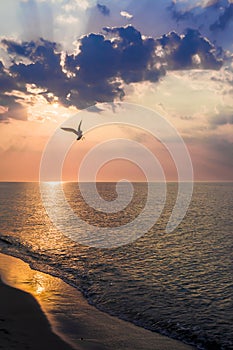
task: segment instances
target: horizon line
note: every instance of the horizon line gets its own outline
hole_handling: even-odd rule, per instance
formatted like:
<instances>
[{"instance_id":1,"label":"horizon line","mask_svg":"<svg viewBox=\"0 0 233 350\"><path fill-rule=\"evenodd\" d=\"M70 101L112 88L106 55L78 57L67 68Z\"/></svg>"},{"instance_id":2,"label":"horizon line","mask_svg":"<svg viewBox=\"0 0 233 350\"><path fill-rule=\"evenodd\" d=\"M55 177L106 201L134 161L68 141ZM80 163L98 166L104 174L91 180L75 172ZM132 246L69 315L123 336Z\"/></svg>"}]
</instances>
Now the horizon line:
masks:
<instances>
[{"instance_id":1,"label":"horizon line","mask_svg":"<svg viewBox=\"0 0 233 350\"><path fill-rule=\"evenodd\" d=\"M47 181L29 180L31 181L22 180L18 181L18 180L10 180L3 181L5 180L0 180L0 183L41 183L39 182L46 183L116 183L121 181L123 180L117 180L93 181L81 181L65 180L60 181L54 180ZM149 183L159 183L163 182L170 183L191 183L233 183L233 180L195 180L191 181L185 180L181 181L175 180L167 180L163 181L149 181ZM129 181L127 182L136 183L147 183L147 181L143 181L133 180L134 181Z\"/></svg>"}]
</instances>

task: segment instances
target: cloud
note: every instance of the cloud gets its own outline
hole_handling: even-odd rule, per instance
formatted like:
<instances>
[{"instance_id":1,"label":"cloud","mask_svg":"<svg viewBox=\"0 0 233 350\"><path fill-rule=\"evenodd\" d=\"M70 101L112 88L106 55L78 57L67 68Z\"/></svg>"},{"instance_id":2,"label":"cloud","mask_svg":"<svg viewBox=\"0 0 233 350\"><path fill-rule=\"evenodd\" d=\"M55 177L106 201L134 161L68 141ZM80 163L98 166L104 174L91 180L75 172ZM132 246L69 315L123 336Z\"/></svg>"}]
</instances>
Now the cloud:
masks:
<instances>
[{"instance_id":1,"label":"cloud","mask_svg":"<svg viewBox=\"0 0 233 350\"><path fill-rule=\"evenodd\" d=\"M196 30L189 29L184 35L179 35L173 31L159 38L143 37L138 30L131 25L124 27L105 27L103 34L96 34L92 33L84 36L79 40L79 52L71 54L65 54L57 43L42 39L21 42L5 39L1 40L12 62L7 70L0 62L0 83L1 87L0 104L4 108L9 108L1 114L1 119L13 118L26 119L26 105L25 98L13 91L20 91L26 96L31 96L32 92L28 86L34 86L36 91L50 102L56 98L63 106L74 106L80 109L85 108L100 102L111 102L117 99L121 99L125 96L124 85L141 82L157 82L165 75L167 70L201 69L219 69L222 65L222 61L216 48Z\"/></svg>"},{"instance_id":2,"label":"cloud","mask_svg":"<svg viewBox=\"0 0 233 350\"><path fill-rule=\"evenodd\" d=\"M172 19L173 19L177 22L184 21L189 19L193 17L193 15L191 11L189 10L177 8L177 3L175 1L171 1L173 2L167 7L167 10L171 13Z\"/></svg>"},{"instance_id":3,"label":"cloud","mask_svg":"<svg viewBox=\"0 0 233 350\"><path fill-rule=\"evenodd\" d=\"M216 127L226 125L233 125L233 108L225 108L225 111L222 111L220 112L210 120L211 125L215 128Z\"/></svg>"},{"instance_id":4,"label":"cloud","mask_svg":"<svg viewBox=\"0 0 233 350\"><path fill-rule=\"evenodd\" d=\"M233 3L230 3L228 7L225 8L223 14L220 15L217 21L216 21L210 26L210 30L212 31L217 30L221 30L223 31L229 23L233 21Z\"/></svg>"},{"instance_id":5,"label":"cloud","mask_svg":"<svg viewBox=\"0 0 233 350\"><path fill-rule=\"evenodd\" d=\"M173 23L173 27L177 27L177 30L182 31L188 27L199 30L202 34L222 47L226 50L232 51L232 25L230 25L233 21L233 2L229 0L216 0L211 1L205 0L187 0L175 0L167 6L167 11L170 15L171 20L177 23Z\"/></svg>"},{"instance_id":6,"label":"cloud","mask_svg":"<svg viewBox=\"0 0 233 350\"><path fill-rule=\"evenodd\" d=\"M0 94L0 107L1 105L0 121L7 121L11 117L17 119L26 120L26 116L24 112L24 107L20 102L20 98L9 95L12 91L18 91L25 92L26 88L24 84L18 81L6 71L3 64L0 60L0 85L1 89Z\"/></svg>"},{"instance_id":7,"label":"cloud","mask_svg":"<svg viewBox=\"0 0 233 350\"><path fill-rule=\"evenodd\" d=\"M233 126L233 111L231 115L221 115L220 119L219 117L216 123L217 125L232 124Z\"/></svg>"},{"instance_id":8,"label":"cloud","mask_svg":"<svg viewBox=\"0 0 233 350\"><path fill-rule=\"evenodd\" d=\"M106 5L102 5L98 3L97 6L96 4L98 10L105 16L109 16L110 14L110 10Z\"/></svg>"},{"instance_id":9,"label":"cloud","mask_svg":"<svg viewBox=\"0 0 233 350\"><path fill-rule=\"evenodd\" d=\"M206 0L204 1L200 4L200 5L205 8L211 7L213 6L217 6L218 4L219 2L220 4L220 0Z\"/></svg>"},{"instance_id":10,"label":"cloud","mask_svg":"<svg viewBox=\"0 0 233 350\"><path fill-rule=\"evenodd\" d=\"M186 34L184 35L178 35L177 33L173 32L163 36L156 41L161 44L163 50L162 53L163 60L166 62L168 69L172 70L201 68L204 69L220 69L223 63L222 59L218 57L218 50L206 38L202 37L199 31L192 29L187 29Z\"/></svg>"},{"instance_id":11,"label":"cloud","mask_svg":"<svg viewBox=\"0 0 233 350\"><path fill-rule=\"evenodd\" d=\"M112 42L116 50L118 58L118 73L121 79L126 83L131 83L143 81L150 81L154 82L158 81L161 77L165 75L165 70L163 66L159 64L159 60L160 59L156 60L155 51L155 40L152 38L142 38L141 33L132 26L128 26L124 27L104 28L106 33L114 38Z\"/></svg>"},{"instance_id":12,"label":"cloud","mask_svg":"<svg viewBox=\"0 0 233 350\"><path fill-rule=\"evenodd\" d=\"M216 12L216 15L219 11L219 9L223 7L227 1L228 0L213 0L191 1L175 0L171 2L171 3L167 8L167 10L171 13L173 20L174 18L177 22L182 21L184 21L191 18L196 20L200 16L205 15L206 19L212 12L212 11Z\"/></svg>"},{"instance_id":13,"label":"cloud","mask_svg":"<svg viewBox=\"0 0 233 350\"><path fill-rule=\"evenodd\" d=\"M121 16L126 18L127 19L132 19L133 17L134 16L126 11L121 11L120 14Z\"/></svg>"},{"instance_id":14,"label":"cloud","mask_svg":"<svg viewBox=\"0 0 233 350\"><path fill-rule=\"evenodd\" d=\"M8 107L5 107L0 105L0 114L3 114L8 111Z\"/></svg>"},{"instance_id":15,"label":"cloud","mask_svg":"<svg viewBox=\"0 0 233 350\"><path fill-rule=\"evenodd\" d=\"M65 62L65 68L71 72L76 72L76 80L81 88L75 93L71 93L71 99L78 98L83 99L84 105L98 102L112 101L116 98L123 98L124 94L122 85L146 80L153 81L158 81L160 77L165 74L163 67L156 67L154 60L154 41L151 37L142 39L140 32L130 25L126 27L104 28L106 35L92 34L83 37L80 42L79 52L76 56L72 55L67 56Z\"/></svg>"},{"instance_id":16,"label":"cloud","mask_svg":"<svg viewBox=\"0 0 233 350\"><path fill-rule=\"evenodd\" d=\"M30 56L35 48L36 46L35 42L34 41L19 43L15 41L11 40L4 39L0 42L7 48L7 53L11 55L11 54L16 55L27 57L31 57Z\"/></svg>"},{"instance_id":17,"label":"cloud","mask_svg":"<svg viewBox=\"0 0 233 350\"><path fill-rule=\"evenodd\" d=\"M0 121L6 122L7 121L11 118L12 119L23 120L27 120L27 111L24 106L22 102L23 102L23 100L13 95L13 96L4 95L0 94L0 102L2 113L0 113Z\"/></svg>"}]
</instances>

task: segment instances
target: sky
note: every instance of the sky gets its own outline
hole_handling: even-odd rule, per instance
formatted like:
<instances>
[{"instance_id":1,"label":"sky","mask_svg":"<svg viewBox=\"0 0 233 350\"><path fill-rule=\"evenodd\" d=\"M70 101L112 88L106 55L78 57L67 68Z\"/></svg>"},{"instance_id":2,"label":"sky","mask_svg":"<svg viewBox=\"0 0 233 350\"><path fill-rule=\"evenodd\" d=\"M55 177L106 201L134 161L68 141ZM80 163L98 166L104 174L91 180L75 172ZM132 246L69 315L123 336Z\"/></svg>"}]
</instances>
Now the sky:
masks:
<instances>
[{"instance_id":1,"label":"sky","mask_svg":"<svg viewBox=\"0 0 233 350\"><path fill-rule=\"evenodd\" d=\"M38 181L40 162L46 143L60 125L77 113L91 106L100 114L102 104L123 102L136 104L152 109L168 120L176 129L185 141L193 163L194 177L195 181L233 181L233 0L112 0L9 0L0 2L0 157L1 161L0 181ZM87 152L99 142L115 137L125 137L138 140L140 135L129 130L119 128L105 127L94 130L86 135L85 140L75 144L64 165L64 180L76 180L78 165ZM123 160L116 160L105 165L98 174L98 181L114 181L123 176L135 181L146 179L141 171L130 162ZM164 168L167 180L171 181L177 178L176 169L165 149L148 135L143 134L142 143L156 154ZM77 114L77 126L80 118ZM82 124L85 130L85 119Z\"/></svg>"}]
</instances>

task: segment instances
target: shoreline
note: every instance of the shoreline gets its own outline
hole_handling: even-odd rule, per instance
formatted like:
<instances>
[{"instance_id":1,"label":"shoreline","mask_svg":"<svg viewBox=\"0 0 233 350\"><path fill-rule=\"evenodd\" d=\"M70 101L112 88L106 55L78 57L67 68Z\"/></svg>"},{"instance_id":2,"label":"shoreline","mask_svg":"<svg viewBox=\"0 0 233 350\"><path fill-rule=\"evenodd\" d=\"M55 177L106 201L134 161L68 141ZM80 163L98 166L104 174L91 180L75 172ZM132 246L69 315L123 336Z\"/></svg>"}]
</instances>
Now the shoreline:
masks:
<instances>
[{"instance_id":1,"label":"shoreline","mask_svg":"<svg viewBox=\"0 0 233 350\"><path fill-rule=\"evenodd\" d=\"M190 350L195 348L181 342L134 325L128 322L124 321L98 310L93 306L89 305L87 301L78 290L72 287L56 277L51 276L30 268L29 265L20 259L0 253L0 275L6 285L0 284L0 300L4 305L9 293L13 293L15 305L11 303L11 313L19 323L22 318L25 317L24 308L17 309L17 305L22 303L18 301L22 299L24 303L34 304L32 311L35 324L38 324L40 319L44 319L45 333L45 337L59 343L54 347L59 350L83 349L94 350L118 350L122 349L133 350L155 350ZM8 332L13 334L12 342L15 335L15 327L10 324L8 329L1 327ZM26 333L28 337L33 340L34 335L33 330L29 326L29 333ZM24 328L24 340L26 341L25 331ZM38 349L35 347L29 347L29 349ZM37 342L35 337L33 343ZM46 349L46 347L42 346L40 348ZM11 349L11 346L5 347Z\"/></svg>"},{"instance_id":2,"label":"shoreline","mask_svg":"<svg viewBox=\"0 0 233 350\"><path fill-rule=\"evenodd\" d=\"M51 326L42 310L41 309L39 304L32 295L21 290L12 287L5 284L0 277L0 335L1 333L0 347L6 349L15 349L19 350L28 349L38 350L43 349L72 350L73 348L52 331Z\"/></svg>"}]
</instances>

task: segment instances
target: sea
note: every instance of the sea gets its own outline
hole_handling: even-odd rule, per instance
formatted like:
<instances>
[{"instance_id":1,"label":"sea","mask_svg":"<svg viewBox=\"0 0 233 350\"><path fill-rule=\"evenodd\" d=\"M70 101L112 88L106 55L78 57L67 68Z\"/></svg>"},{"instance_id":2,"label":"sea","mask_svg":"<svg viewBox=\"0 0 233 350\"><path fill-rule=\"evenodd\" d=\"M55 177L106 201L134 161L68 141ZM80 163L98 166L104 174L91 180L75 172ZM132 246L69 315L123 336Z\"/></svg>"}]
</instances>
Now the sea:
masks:
<instances>
[{"instance_id":1,"label":"sea","mask_svg":"<svg viewBox=\"0 0 233 350\"><path fill-rule=\"evenodd\" d=\"M39 183L0 183L0 249L2 253L18 257L27 262L35 269L58 277L81 291L90 304L105 312L155 332L160 333L194 346L198 349L225 350L233 349L233 183L201 183L195 182L192 199L184 218L173 232L167 232L166 227L177 197L178 183L166 183L167 191L165 204L159 218L149 230L141 235L137 234L129 243L117 246L95 247L73 238L53 223L46 210L46 204L42 201ZM66 199L75 214L88 223L97 227L104 226L106 230L125 225L136 218L144 208L148 192L148 183L133 183L134 190L132 199L125 209L112 213L107 213L89 206L82 197L79 184L66 182L62 185ZM60 216L59 220L72 231L72 223L56 201L56 192L59 186L55 183L44 183L51 206L51 197ZM97 189L101 197L110 203L117 197L115 183L97 183ZM151 210L148 214L148 220L153 221L155 213ZM92 187L87 182L85 191L92 191ZM126 227L125 235L130 234ZM138 231L143 228L139 224Z\"/></svg>"}]
</instances>

